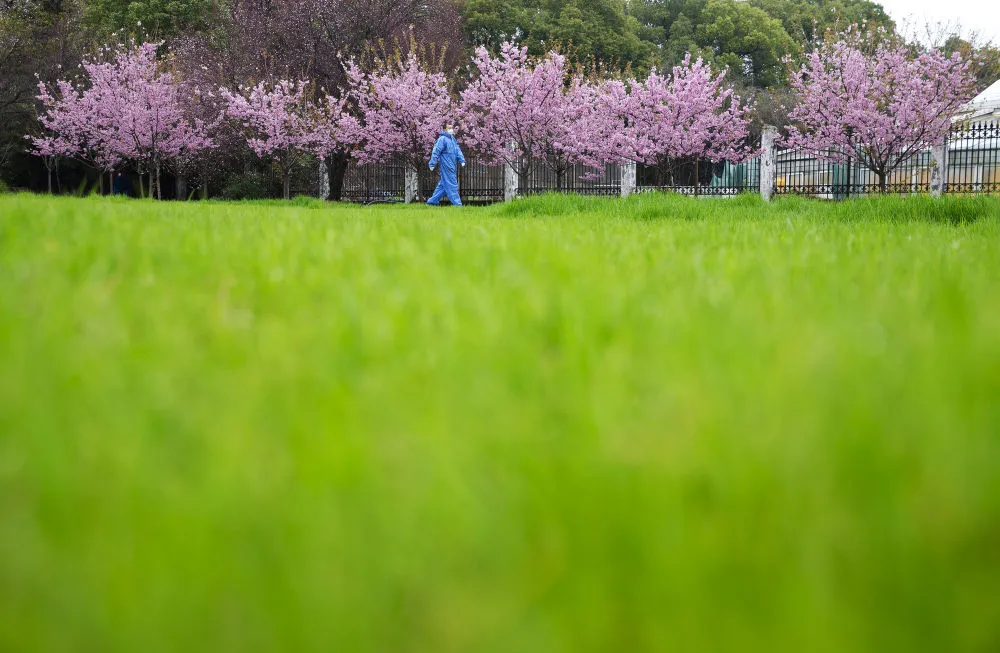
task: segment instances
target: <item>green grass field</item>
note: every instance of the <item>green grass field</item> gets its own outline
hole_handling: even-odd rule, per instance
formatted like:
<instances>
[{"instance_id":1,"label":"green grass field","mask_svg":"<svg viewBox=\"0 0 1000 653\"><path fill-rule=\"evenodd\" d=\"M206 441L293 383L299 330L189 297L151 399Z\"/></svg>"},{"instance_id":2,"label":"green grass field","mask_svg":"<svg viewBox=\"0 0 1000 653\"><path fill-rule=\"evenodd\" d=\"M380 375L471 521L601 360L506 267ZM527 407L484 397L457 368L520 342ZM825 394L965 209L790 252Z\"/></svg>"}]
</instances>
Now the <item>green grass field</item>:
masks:
<instances>
[{"instance_id":1,"label":"green grass field","mask_svg":"<svg viewBox=\"0 0 1000 653\"><path fill-rule=\"evenodd\" d=\"M886 199L833 204L787 199L768 206L751 197L716 201L650 196L620 200L545 197L490 208L338 207L317 203L205 204L0 196L0 644L1 651L451 653L1000 651L1000 199Z\"/></svg>"}]
</instances>

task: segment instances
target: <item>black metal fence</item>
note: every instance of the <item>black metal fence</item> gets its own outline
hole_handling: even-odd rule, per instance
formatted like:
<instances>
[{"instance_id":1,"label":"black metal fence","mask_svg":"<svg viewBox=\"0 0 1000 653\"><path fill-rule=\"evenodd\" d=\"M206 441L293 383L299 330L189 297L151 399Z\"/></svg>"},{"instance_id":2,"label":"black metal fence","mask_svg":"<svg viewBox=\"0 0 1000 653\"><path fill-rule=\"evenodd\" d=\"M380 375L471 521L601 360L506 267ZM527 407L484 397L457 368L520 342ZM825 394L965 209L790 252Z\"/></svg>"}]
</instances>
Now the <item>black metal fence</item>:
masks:
<instances>
[{"instance_id":1,"label":"black metal fence","mask_svg":"<svg viewBox=\"0 0 1000 653\"><path fill-rule=\"evenodd\" d=\"M946 143L947 159L947 172L945 192L952 193L1000 193L1000 121L995 121L953 128Z\"/></svg>"},{"instance_id":2,"label":"black metal fence","mask_svg":"<svg viewBox=\"0 0 1000 653\"><path fill-rule=\"evenodd\" d=\"M931 179L935 164L930 147L916 153L886 175L881 181L876 173L853 157L834 157L831 152L815 152L779 148L775 153L775 193L804 195L829 199L843 199L881 193L904 195L926 193L931 191ZM1000 122L989 122L970 125L960 124L953 126L943 144L947 170L943 191L947 193L987 193L1000 192Z\"/></svg>"},{"instance_id":3,"label":"black metal fence","mask_svg":"<svg viewBox=\"0 0 1000 653\"><path fill-rule=\"evenodd\" d=\"M720 196L731 196L746 192L758 192L760 187L760 157L755 157L743 162L720 161L722 162L700 161L696 165L692 162L673 162L658 166L645 166L641 165L637 167L637 192L665 191L689 195Z\"/></svg>"},{"instance_id":4,"label":"black metal fence","mask_svg":"<svg viewBox=\"0 0 1000 653\"><path fill-rule=\"evenodd\" d=\"M364 203L387 202L403 202L405 195L405 165L398 163L392 164L370 164L358 165L352 164L348 166L341 192L341 199L348 201Z\"/></svg>"},{"instance_id":5,"label":"black metal fence","mask_svg":"<svg viewBox=\"0 0 1000 653\"><path fill-rule=\"evenodd\" d=\"M886 176L884 188L875 172L863 165L853 157L837 157L832 151L820 152L783 149L779 148L775 153L775 193L805 195L828 199L844 199L883 192L899 194L926 193L930 191L932 160L930 150L921 152L910 158Z\"/></svg>"},{"instance_id":6,"label":"black metal fence","mask_svg":"<svg viewBox=\"0 0 1000 653\"><path fill-rule=\"evenodd\" d=\"M935 162L930 148L915 154L881 180L875 172L851 157L837 158L830 153L776 148L775 153L775 194L795 194L835 200L880 193L907 194L929 193ZM674 160L655 166L637 166L635 191L640 192L667 191L690 195L731 196L747 192L759 192L761 184L761 158L757 156L744 161ZM943 190L947 193L1000 193L1000 121L969 125L959 124L952 128L945 142L946 176ZM619 195L622 190L622 166L609 164L602 170L576 165L560 172L538 161L518 187L520 196L548 192L566 192L596 195ZM342 199L359 202L401 202L405 195L405 164L350 166L344 182ZM490 203L504 199L504 166L487 165L469 156L467 166L460 169L459 183L464 203ZM422 201L431 195L438 180L438 173L429 171L425 166L418 170L417 199ZM759 141L751 147L759 152Z\"/></svg>"},{"instance_id":7,"label":"black metal fence","mask_svg":"<svg viewBox=\"0 0 1000 653\"><path fill-rule=\"evenodd\" d=\"M533 166L527 177L526 187L519 187L519 194L528 195L550 192L563 192L590 195L616 196L621 194L622 172L620 165L608 164L602 170L581 165L572 165L559 170L543 163Z\"/></svg>"}]
</instances>

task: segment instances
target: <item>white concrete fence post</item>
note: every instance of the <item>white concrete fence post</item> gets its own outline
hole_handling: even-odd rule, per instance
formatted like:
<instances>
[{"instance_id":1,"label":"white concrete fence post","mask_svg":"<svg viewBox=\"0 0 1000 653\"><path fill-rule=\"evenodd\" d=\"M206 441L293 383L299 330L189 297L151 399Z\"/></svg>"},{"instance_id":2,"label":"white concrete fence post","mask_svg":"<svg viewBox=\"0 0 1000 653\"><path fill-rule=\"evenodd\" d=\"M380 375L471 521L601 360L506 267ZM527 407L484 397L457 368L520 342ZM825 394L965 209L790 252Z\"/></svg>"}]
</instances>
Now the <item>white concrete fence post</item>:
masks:
<instances>
[{"instance_id":1,"label":"white concrete fence post","mask_svg":"<svg viewBox=\"0 0 1000 653\"><path fill-rule=\"evenodd\" d=\"M411 163L407 163L405 167L404 180L404 200L407 204L411 203L416 199L419 192L419 181L417 168Z\"/></svg>"},{"instance_id":2,"label":"white concrete fence post","mask_svg":"<svg viewBox=\"0 0 1000 653\"><path fill-rule=\"evenodd\" d=\"M318 167L318 184L319 198L323 200L328 200L330 196L330 184L328 168L325 161L321 160Z\"/></svg>"},{"instance_id":3,"label":"white concrete fence post","mask_svg":"<svg viewBox=\"0 0 1000 653\"><path fill-rule=\"evenodd\" d=\"M934 197L940 197L944 191L947 183L947 157L948 151L946 139L932 148L931 153L932 161L931 165L930 194Z\"/></svg>"},{"instance_id":4,"label":"white concrete fence post","mask_svg":"<svg viewBox=\"0 0 1000 653\"><path fill-rule=\"evenodd\" d=\"M636 164L633 162L629 162L621 166L621 197L627 197L635 192L636 186Z\"/></svg>"},{"instance_id":5,"label":"white concrete fence post","mask_svg":"<svg viewBox=\"0 0 1000 653\"><path fill-rule=\"evenodd\" d=\"M775 145L777 138L777 128L770 126L765 126L762 133L761 147L760 180L760 193L764 201L770 201L774 192L776 179L775 152Z\"/></svg>"},{"instance_id":6,"label":"white concrete fence post","mask_svg":"<svg viewBox=\"0 0 1000 653\"><path fill-rule=\"evenodd\" d=\"M503 168L504 178L504 202L510 202L517 198L519 187L519 180L517 172L513 165L509 162L504 164Z\"/></svg>"}]
</instances>

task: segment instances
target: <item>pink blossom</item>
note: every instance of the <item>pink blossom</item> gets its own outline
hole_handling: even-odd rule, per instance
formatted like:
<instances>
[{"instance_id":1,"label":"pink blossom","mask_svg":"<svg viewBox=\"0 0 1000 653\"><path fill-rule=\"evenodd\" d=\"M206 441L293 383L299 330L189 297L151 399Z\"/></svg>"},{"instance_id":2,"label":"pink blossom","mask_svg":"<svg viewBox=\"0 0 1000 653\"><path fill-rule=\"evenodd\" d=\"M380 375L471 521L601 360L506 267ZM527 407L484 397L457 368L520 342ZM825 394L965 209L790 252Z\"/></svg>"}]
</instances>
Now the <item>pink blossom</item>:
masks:
<instances>
[{"instance_id":1,"label":"pink blossom","mask_svg":"<svg viewBox=\"0 0 1000 653\"><path fill-rule=\"evenodd\" d=\"M635 85L631 96L619 115L629 122L621 149L634 155L637 161L652 164L666 158L686 158L736 161L745 158L749 107L742 104L741 100L725 82L725 72L713 74L709 66L700 58L693 62L689 54L680 65L674 67L668 77L654 70L641 85Z\"/></svg>"},{"instance_id":2,"label":"pink blossom","mask_svg":"<svg viewBox=\"0 0 1000 653\"><path fill-rule=\"evenodd\" d=\"M479 73L461 95L461 116L466 143L491 163L506 163L518 170L523 185L535 158L544 159L551 165L559 165L558 160L567 155L566 121L573 110L567 105L565 89L566 65L564 56L551 52L539 60L529 59L526 48L505 42L498 57L491 56L485 48L478 48L473 61Z\"/></svg>"},{"instance_id":3,"label":"pink blossom","mask_svg":"<svg viewBox=\"0 0 1000 653\"><path fill-rule=\"evenodd\" d=\"M85 81L75 85L64 79L56 83L57 94L53 95L43 83L39 85L39 99L45 109L39 120L47 134L32 141L36 152L41 156L77 156L108 173L127 160L156 175L156 191L159 196L159 174L161 163L211 147L204 124L188 117L184 92L171 73L160 70L156 55L157 43L144 43L115 52L107 61L85 60L82 65Z\"/></svg>"},{"instance_id":4,"label":"pink blossom","mask_svg":"<svg viewBox=\"0 0 1000 653\"><path fill-rule=\"evenodd\" d=\"M888 176L909 158L933 144L941 142L950 128L952 115L974 94L974 80L969 73L969 64L957 53L949 58L936 49L913 56L901 45L880 44L868 55L862 46L872 36L849 32L836 41L828 42L807 55L805 63L791 74L791 84L800 101L789 116L795 121L786 142L791 147L807 149L836 162L852 157L876 173L882 191L886 190Z\"/></svg>"},{"instance_id":5,"label":"pink blossom","mask_svg":"<svg viewBox=\"0 0 1000 653\"><path fill-rule=\"evenodd\" d=\"M599 169L608 163L623 164L633 162L656 164L666 159L686 159L739 160L747 156L748 114L750 110L725 82L725 73L713 74L708 65L701 60L692 61L689 56L667 76L654 71L643 82L632 79L611 79L591 81L574 76L565 94L565 111L560 114L560 127L553 129L557 143L572 161Z\"/></svg>"},{"instance_id":6,"label":"pink blossom","mask_svg":"<svg viewBox=\"0 0 1000 653\"><path fill-rule=\"evenodd\" d=\"M289 199L291 174L304 158L321 150L328 144L328 133L320 131L316 105L306 98L307 81L282 80L272 85L261 83L240 93L234 93L222 87L219 92L226 104L226 117L243 127L249 146L259 158L269 158L275 162L281 173L285 198Z\"/></svg>"},{"instance_id":7,"label":"pink blossom","mask_svg":"<svg viewBox=\"0 0 1000 653\"><path fill-rule=\"evenodd\" d=\"M410 165L417 166L426 161L444 124L454 117L451 96L448 89L448 81L443 72L431 72L421 63L416 54L411 52L405 59L385 62L375 71L366 73L354 62L349 63L347 70L350 97L356 104L358 117L345 115L342 122L343 139L352 146L354 156L360 163L387 162L400 155Z\"/></svg>"}]
</instances>

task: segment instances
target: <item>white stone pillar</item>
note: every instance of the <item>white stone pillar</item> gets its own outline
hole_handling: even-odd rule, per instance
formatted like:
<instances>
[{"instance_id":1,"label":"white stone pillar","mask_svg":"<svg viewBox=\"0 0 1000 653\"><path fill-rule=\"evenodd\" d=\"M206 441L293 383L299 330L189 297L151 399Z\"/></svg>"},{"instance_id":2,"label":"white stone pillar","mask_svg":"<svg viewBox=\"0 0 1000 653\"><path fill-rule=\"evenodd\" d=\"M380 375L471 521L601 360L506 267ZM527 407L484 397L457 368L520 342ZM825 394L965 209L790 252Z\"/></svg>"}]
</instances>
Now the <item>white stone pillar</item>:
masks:
<instances>
[{"instance_id":1,"label":"white stone pillar","mask_svg":"<svg viewBox=\"0 0 1000 653\"><path fill-rule=\"evenodd\" d=\"M621 166L621 197L627 197L635 192L636 186L636 173L637 167L634 162L628 162Z\"/></svg>"},{"instance_id":2,"label":"white stone pillar","mask_svg":"<svg viewBox=\"0 0 1000 653\"><path fill-rule=\"evenodd\" d=\"M775 145L777 137L777 128L770 126L765 126L762 135L761 148L760 179L760 193L764 201L770 201L772 197L775 187L776 176L775 153Z\"/></svg>"},{"instance_id":3,"label":"white stone pillar","mask_svg":"<svg viewBox=\"0 0 1000 653\"><path fill-rule=\"evenodd\" d=\"M319 174L318 184L319 198L323 200L328 200L330 195L329 170L324 160L321 160L318 167L318 176Z\"/></svg>"},{"instance_id":4,"label":"white stone pillar","mask_svg":"<svg viewBox=\"0 0 1000 653\"><path fill-rule=\"evenodd\" d=\"M933 147L931 151L931 165L930 194L934 197L940 197L944 191L947 183L947 156L948 152L946 140Z\"/></svg>"},{"instance_id":5,"label":"white stone pillar","mask_svg":"<svg viewBox=\"0 0 1000 653\"><path fill-rule=\"evenodd\" d=\"M404 197L405 203L412 203L416 198L419 192L419 185L418 172L416 168L413 164L407 163L405 168L404 179Z\"/></svg>"},{"instance_id":6,"label":"white stone pillar","mask_svg":"<svg viewBox=\"0 0 1000 653\"><path fill-rule=\"evenodd\" d=\"M512 163L505 163L503 167L504 177L504 202L510 202L517 198L519 188L519 179L517 171Z\"/></svg>"}]
</instances>

